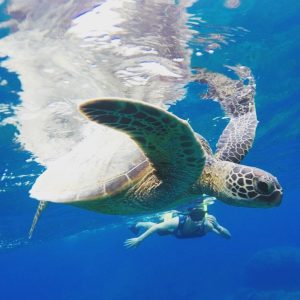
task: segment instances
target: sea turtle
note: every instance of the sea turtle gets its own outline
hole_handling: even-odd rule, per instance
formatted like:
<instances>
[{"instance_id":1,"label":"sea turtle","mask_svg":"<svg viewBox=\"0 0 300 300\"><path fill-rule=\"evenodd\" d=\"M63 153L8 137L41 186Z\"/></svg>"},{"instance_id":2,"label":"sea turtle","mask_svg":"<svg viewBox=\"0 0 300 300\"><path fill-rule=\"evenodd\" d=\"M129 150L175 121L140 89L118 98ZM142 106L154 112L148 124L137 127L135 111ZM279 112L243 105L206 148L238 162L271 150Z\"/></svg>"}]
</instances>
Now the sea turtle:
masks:
<instances>
[{"instance_id":1,"label":"sea turtle","mask_svg":"<svg viewBox=\"0 0 300 300\"><path fill-rule=\"evenodd\" d=\"M79 111L91 121L111 127L128 135L141 150L139 156L138 163L113 178L104 181L99 178L97 191L85 191L76 195L61 197L57 194L46 195L42 192L50 183L47 174L47 169L37 180L31 191L31 196L41 201L31 229L31 234L41 212L48 201L66 203L86 209L109 214L132 214L149 213L172 208L192 200L204 193L231 205L250 207L272 207L280 204L282 196L282 189L276 178L270 174L260 169L239 164L251 147L254 139L257 122L254 100L255 83L247 68L239 67L232 68L241 79L234 80L217 73L211 73L201 70L195 76L195 80L209 85L209 91L205 98L213 98L217 99L230 119L218 142L215 155L206 140L192 129L188 122L181 119L167 111L147 103L130 99L112 98L104 98L86 101L79 105ZM64 174L55 174L58 178Z\"/></svg>"}]
</instances>

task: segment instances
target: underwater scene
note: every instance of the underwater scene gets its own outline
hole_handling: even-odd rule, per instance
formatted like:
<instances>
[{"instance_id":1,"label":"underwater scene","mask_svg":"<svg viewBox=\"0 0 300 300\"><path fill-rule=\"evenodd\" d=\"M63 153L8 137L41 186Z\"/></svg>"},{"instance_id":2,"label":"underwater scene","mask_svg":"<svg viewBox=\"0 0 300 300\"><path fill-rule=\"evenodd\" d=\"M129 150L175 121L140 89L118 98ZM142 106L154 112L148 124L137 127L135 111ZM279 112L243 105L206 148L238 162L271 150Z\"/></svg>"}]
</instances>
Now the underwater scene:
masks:
<instances>
[{"instance_id":1,"label":"underwater scene","mask_svg":"<svg viewBox=\"0 0 300 300\"><path fill-rule=\"evenodd\" d=\"M122 300L128 299L255 300L300 300L300 242L297 222L300 205L298 198L300 158L300 38L300 1L240 0L51 0L0 0L0 291L0 299L93 299Z\"/></svg>"}]
</instances>

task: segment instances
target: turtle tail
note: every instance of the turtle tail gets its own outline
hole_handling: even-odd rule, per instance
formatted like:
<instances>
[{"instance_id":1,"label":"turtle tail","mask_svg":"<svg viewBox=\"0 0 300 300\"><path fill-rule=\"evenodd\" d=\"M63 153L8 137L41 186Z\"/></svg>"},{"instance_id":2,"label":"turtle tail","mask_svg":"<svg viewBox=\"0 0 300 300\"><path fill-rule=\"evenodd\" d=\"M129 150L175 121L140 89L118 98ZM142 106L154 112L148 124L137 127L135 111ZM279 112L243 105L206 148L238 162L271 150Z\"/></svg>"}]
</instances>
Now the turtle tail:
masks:
<instances>
[{"instance_id":1,"label":"turtle tail","mask_svg":"<svg viewBox=\"0 0 300 300\"><path fill-rule=\"evenodd\" d=\"M43 211L46 207L48 203L47 201L40 201L39 205L38 206L37 210L34 216L30 230L28 236L29 239L31 239L33 232L40 217Z\"/></svg>"}]
</instances>

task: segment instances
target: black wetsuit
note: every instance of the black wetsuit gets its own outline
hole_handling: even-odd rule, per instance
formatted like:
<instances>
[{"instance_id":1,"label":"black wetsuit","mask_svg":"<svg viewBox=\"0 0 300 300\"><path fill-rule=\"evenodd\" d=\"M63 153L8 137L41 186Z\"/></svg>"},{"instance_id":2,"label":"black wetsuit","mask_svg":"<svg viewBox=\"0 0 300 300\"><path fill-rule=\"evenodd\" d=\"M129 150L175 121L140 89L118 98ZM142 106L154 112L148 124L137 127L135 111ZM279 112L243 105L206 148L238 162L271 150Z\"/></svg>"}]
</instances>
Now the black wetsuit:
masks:
<instances>
[{"instance_id":1,"label":"black wetsuit","mask_svg":"<svg viewBox=\"0 0 300 300\"><path fill-rule=\"evenodd\" d=\"M189 238L200 237L206 235L205 224L204 220L199 222L195 222L191 220L191 218L187 215L182 214L178 214L179 219L179 223L177 228L173 233L176 237L181 239L185 238ZM192 231L190 229L186 228L186 223L188 222L193 222L193 227L194 227Z\"/></svg>"}]
</instances>

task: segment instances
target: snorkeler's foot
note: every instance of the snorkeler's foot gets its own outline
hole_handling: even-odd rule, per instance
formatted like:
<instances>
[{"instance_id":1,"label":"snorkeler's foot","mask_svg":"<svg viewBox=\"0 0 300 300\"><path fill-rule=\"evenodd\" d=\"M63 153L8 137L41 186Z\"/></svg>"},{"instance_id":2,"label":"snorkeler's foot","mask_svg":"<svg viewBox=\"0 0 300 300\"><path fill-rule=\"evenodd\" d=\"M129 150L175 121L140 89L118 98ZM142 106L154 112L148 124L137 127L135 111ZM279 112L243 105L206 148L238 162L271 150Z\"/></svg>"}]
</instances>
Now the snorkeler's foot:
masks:
<instances>
[{"instance_id":1,"label":"snorkeler's foot","mask_svg":"<svg viewBox=\"0 0 300 300\"><path fill-rule=\"evenodd\" d=\"M130 226L129 229L136 235L140 234L139 233L139 228L135 225L137 224L134 224Z\"/></svg>"}]
</instances>

